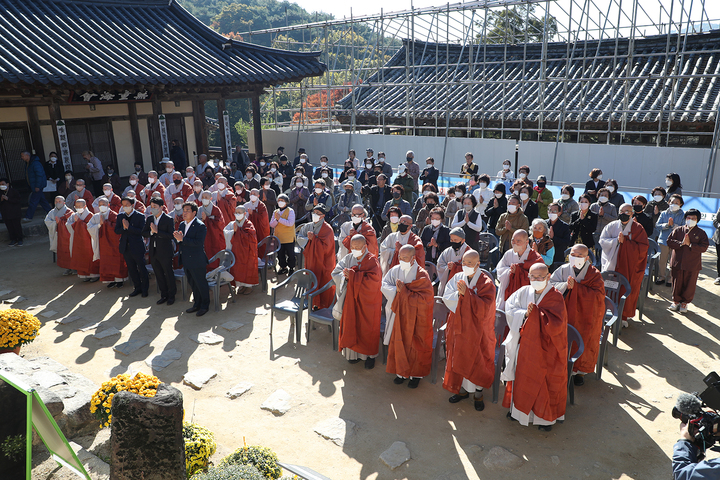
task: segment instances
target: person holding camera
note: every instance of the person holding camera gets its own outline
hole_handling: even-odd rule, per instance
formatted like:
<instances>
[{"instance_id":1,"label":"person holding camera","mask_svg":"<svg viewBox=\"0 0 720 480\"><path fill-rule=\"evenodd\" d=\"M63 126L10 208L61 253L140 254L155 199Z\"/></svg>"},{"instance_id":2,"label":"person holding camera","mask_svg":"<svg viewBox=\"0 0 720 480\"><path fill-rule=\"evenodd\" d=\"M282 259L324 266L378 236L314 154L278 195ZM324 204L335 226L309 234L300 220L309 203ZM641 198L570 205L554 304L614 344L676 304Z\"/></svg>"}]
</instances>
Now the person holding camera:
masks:
<instances>
[{"instance_id":1,"label":"person holding camera","mask_svg":"<svg viewBox=\"0 0 720 480\"><path fill-rule=\"evenodd\" d=\"M699 461L700 450L696 445L694 436L689 430L687 423L681 423L680 432L682 436L673 447L672 467L674 480L707 480L715 478L720 478L720 458L713 459L709 460Z\"/></svg>"}]
</instances>

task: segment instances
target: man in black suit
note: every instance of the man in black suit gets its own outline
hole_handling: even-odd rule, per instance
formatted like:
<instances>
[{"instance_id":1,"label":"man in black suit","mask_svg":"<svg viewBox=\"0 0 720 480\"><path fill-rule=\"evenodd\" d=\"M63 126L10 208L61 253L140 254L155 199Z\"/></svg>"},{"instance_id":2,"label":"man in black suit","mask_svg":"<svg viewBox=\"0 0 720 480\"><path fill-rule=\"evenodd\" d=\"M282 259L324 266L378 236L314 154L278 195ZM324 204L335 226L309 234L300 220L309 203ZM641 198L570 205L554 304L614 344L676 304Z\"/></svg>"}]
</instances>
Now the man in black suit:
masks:
<instances>
[{"instance_id":1,"label":"man in black suit","mask_svg":"<svg viewBox=\"0 0 720 480\"><path fill-rule=\"evenodd\" d=\"M370 206L372 210L372 224L379 236L385 224L381 216L386 202L392 198L391 189L387 184L387 177L383 174L378 174L376 178L377 184L370 188Z\"/></svg>"},{"instance_id":2,"label":"man in black suit","mask_svg":"<svg viewBox=\"0 0 720 480\"><path fill-rule=\"evenodd\" d=\"M118 215L114 233L120 235L119 250L124 256L128 269L129 275L134 285L134 290L129 294L130 298L141 294L143 298L148 296L149 278L144 259L145 251L145 247L143 242L142 233L145 223L145 216L133 208L133 201L127 197L123 197L121 201L122 208Z\"/></svg>"},{"instance_id":3,"label":"man in black suit","mask_svg":"<svg viewBox=\"0 0 720 480\"><path fill-rule=\"evenodd\" d=\"M149 206L151 215L146 220L142 233L143 237L149 238L149 252L150 262L155 273L161 297L157 302L158 305L167 302L168 306L174 303L177 290L172 263L174 251L173 237L174 231L174 220L162 210L164 199L153 198Z\"/></svg>"},{"instance_id":4,"label":"man in black suit","mask_svg":"<svg viewBox=\"0 0 720 480\"><path fill-rule=\"evenodd\" d=\"M204 243L207 232L206 226L196 217L198 209L197 203L187 201L183 206L183 219L173 237L178 242L180 250L180 258L189 284L192 290L194 302L192 307L186 310L187 314L195 312L197 316L201 316L208 312L210 298L208 285L206 277L206 269L208 261L204 248Z\"/></svg>"}]
</instances>

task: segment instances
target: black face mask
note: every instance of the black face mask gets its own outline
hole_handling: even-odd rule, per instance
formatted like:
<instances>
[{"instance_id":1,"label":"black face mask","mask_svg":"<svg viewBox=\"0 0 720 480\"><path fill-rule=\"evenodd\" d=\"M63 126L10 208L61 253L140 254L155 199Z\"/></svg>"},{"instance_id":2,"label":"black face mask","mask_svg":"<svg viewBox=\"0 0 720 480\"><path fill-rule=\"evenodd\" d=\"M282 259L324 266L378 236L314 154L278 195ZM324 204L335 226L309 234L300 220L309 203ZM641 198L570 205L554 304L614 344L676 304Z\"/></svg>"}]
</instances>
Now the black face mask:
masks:
<instances>
[{"instance_id":1,"label":"black face mask","mask_svg":"<svg viewBox=\"0 0 720 480\"><path fill-rule=\"evenodd\" d=\"M426 206L428 210L430 210L436 206L434 203L427 203Z\"/></svg>"},{"instance_id":2,"label":"black face mask","mask_svg":"<svg viewBox=\"0 0 720 480\"><path fill-rule=\"evenodd\" d=\"M641 205L633 205L633 208L634 212L639 213L643 211L644 209L645 208Z\"/></svg>"},{"instance_id":3,"label":"black face mask","mask_svg":"<svg viewBox=\"0 0 720 480\"><path fill-rule=\"evenodd\" d=\"M544 188L546 185L546 183L544 182L537 182L537 186L540 188Z\"/></svg>"},{"instance_id":4,"label":"black face mask","mask_svg":"<svg viewBox=\"0 0 720 480\"><path fill-rule=\"evenodd\" d=\"M628 214L621 214L620 213L619 218L623 224L629 221L630 217L630 215Z\"/></svg>"},{"instance_id":5,"label":"black face mask","mask_svg":"<svg viewBox=\"0 0 720 480\"><path fill-rule=\"evenodd\" d=\"M461 247L463 243L461 242L450 242L450 246L456 251L458 251Z\"/></svg>"},{"instance_id":6,"label":"black face mask","mask_svg":"<svg viewBox=\"0 0 720 480\"><path fill-rule=\"evenodd\" d=\"M404 233L408 230L409 226L406 224L399 224L398 226L398 230L402 233Z\"/></svg>"},{"instance_id":7,"label":"black face mask","mask_svg":"<svg viewBox=\"0 0 720 480\"><path fill-rule=\"evenodd\" d=\"M180 179L174 179L173 182L176 186L181 184L182 182L182 180Z\"/></svg>"},{"instance_id":8,"label":"black face mask","mask_svg":"<svg viewBox=\"0 0 720 480\"><path fill-rule=\"evenodd\" d=\"M398 199L401 197L401 196L400 192L393 192L392 194L393 198Z\"/></svg>"}]
</instances>

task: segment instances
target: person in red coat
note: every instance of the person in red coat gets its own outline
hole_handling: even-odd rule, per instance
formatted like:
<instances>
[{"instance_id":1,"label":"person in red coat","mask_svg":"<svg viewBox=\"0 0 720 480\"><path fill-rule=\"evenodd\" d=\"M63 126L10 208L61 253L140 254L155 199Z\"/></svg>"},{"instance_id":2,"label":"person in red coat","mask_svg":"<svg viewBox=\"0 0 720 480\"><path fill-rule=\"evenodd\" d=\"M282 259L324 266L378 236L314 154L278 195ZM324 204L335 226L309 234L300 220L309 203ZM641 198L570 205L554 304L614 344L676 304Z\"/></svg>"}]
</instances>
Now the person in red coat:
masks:
<instances>
[{"instance_id":1,"label":"person in red coat","mask_svg":"<svg viewBox=\"0 0 720 480\"><path fill-rule=\"evenodd\" d=\"M161 181L159 181L157 171L149 171L148 174L148 183L145 187L142 192L142 201L147 205L150 201L154 192L159 192L162 198L164 194L165 189Z\"/></svg>"},{"instance_id":2,"label":"person in red coat","mask_svg":"<svg viewBox=\"0 0 720 480\"><path fill-rule=\"evenodd\" d=\"M122 194L122 197L126 197L128 192L132 190L135 192L136 197L141 196L144 186L139 180L139 178L137 174L134 173L129 176L129 186L125 188Z\"/></svg>"},{"instance_id":3,"label":"person in red coat","mask_svg":"<svg viewBox=\"0 0 720 480\"><path fill-rule=\"evenodd\" d=\"M244 204L248 218L255 227L257 239L257 243L258 243L271 234L270 229L268 213L265 204L259 200L259 191L256 189L252 189L250 193L250 201ZM263 258L265 254L265 247L261 247L258 251L259 258Z\"/></svg>"},{"instance_id":4,"label":"person in red coat","mask_svg":"<svg viewBox=\"0 0 720 480\"><path fill-rule=\"evenodd\" d=\"M228 188L227 178L220 176L217 181L217 189L213 194L215 204L220 208L227 223L230 223L234 217L235 213L235 208L237 205L236 199L234 194L230 188Z\"/></svg>"},{"instance_id":5,"label":"person in red coat","mask_svg":"<svg viewBox=\"0 0 720 480\"><path fill-rule=\"evenodd\" d=\"M258 285L259 281L257 246L255 226L246 216L246 208L241 205L235 208L233 219L225 226L224 231L226 250L231 250L235 258L235 263L229 271L233 278L233 283L238 289L237 294L250 295L253 286Z\"/></svg>"},{"instance_id":6,"label":"person in red coat","mask_svg":"<svg viewBox=\"0 0 720 480\"><path fill-rule=\"evenodd\" d=\"M207 229L207 233L205 239L205 252L209 259L219 252L225 249L225 243L223 231L226 224L222 211L218 207L212 203L212 193L208 191L204 191L201 195L202 206L198 210L200 219L205 225ZM207 266L208 271L212 270L218 267L220 261L216 260Z\"/></svg>"},{"instance_id":7,"label":"person in red coat","mask_svg":"<svg viewBox=\"0 0 720 480\"><path fill-rule=\"evenodd\" d=\"M67 207L63 196L59 195L55 197L54 204L55 208L48 213L45 219L45 223L48 230L48 234L50 243L50 250L56 253L56 263L58 267L66 269L63 275L70 275L75 273L71 267L70 242L70 234L66 227L67 219L73 214L73 210Z\"/></svg>"},{"instance_id":8,"label":"person in red coat","mask_svg":"<svg viewBox=\"0 0 720 480\"><path fill-rule=\"evenodd\" d=\"M94 259L93 244L92 239L87 227L93 215L87 207L85 199L77 199L75 202L75 213L68 218L66 225L70 235L71 268L77 271L78 278L82 278L84 282L95 282L99 280L99 262Z\"/></svg>"},{"instance_id":9,"label":"person in red coat","mask_svg":"<svg viewBox=\"0 0 720 480\"><path fill-rule=\"evenodd\" d=\"M173 210L168 212L168 215L173 219L174 223L174 229L177 230L180 224L183 220L182 216L183 212L183 205L185 202L185 200L180 198L175 198L173 202Z\"/></svg>"},{"instance_id":10,"label":"person in red coat","mask_svg":"<svg viewBox=\"0 0 720 480\"><path fill-rule=\"evenodd\" d=\"M186 201L196 203L200 208L202 205L201 195L204 188L203 184L201 180L195 180L193 184L193 188L191 193L186 199Z\"/></svg>"},{"instance_id":11,"label":"person in red coat","mask_svg":"<svg viewBox=\"0 0 720 480\"><path fill-rule=\"evenodd\" d=\"M117 220L117 213L109 208L109 201L104 197L98 197L98 211L88 223L87 229L93 240L94 259L99 261L99 267L100 281L107 284L107 288L121 288L128 277L128 269L124 257L119 251L120 235L115 233L115 227Z\"/></svg>"},{"instance_id":12,"label":"person in red coat","mask_svg":"<svg viewBox=\"0 0 720 480\"><path fill-rule=\"evenodd\" d=\"M324 204L318 204L312 211L312 221L302 226L297 236L297 242L303 250L305 261L305 267L314 273L318 282L318 288L322 287L332 279L332 272L336 265L335 250L335 239L333 230L325 220L326 211ZM333 286L318 296L314 309L321 309L331 307L335 291L335 287Z\"/></svg>"},{"instance_id":13,"label":"person in red coat","mask_svg":"<svg viewBox=\"0 0 720 480\"><path fill-rule=\"evenodd\" d=\"M103 186L103 196L97 197L92 204L94 213L98 213L99 198L106 198L108 202L109 209L116 213L118 213L121 206L121 198L114 193L112 185L109 183L105 183Z\"/></svg>"}]
</instances>

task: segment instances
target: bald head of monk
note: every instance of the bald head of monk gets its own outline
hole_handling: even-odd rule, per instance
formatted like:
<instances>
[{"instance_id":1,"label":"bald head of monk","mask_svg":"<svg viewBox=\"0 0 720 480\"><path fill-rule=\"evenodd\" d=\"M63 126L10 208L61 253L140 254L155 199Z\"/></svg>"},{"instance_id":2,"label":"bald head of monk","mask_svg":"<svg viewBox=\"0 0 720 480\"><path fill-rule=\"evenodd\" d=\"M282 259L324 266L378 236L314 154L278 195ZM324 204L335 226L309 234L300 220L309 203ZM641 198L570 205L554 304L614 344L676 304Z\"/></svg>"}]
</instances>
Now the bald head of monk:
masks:
<instances>
[{"instance_id":1,"label":"bald head of monk","mask_svg":"<svg viewBox=\"0 0 720 480\"><path fill-rule=\"evenodd\" d=\"M414 246L410 245L403 245L400 249L398 255L398 259L405 262L412 263L414 260L416 252Z\"/></svg>"},{"instance_id":2,"label":"bald head of monk","mask_svg":"<svg viewBox=\"0 0 720 480\"><path fill-rule=\"evenodd\" d=\"M65 197L60 195L59 195L55 197L54 205L57 210L62 210L62 207L65 206Z\"/></svg>"},{"instance_id":3,"label":"bald head of monk","mask_svg":"<svg viewBox=\"0 0 720 480\"><path fill-rule=\"evenodd\" d=\"M350 242L351 252L355 258L359 259L364 255L367 250L367 243L366 239L363 235L357 234L352 237Z\"/></svg>"},{"instance_id":4,"label":"bald head of monk","mask_svg":"<svg viewBox=\"0 0 720 480\"><path fill-rule=\"evenodd\" d=\"M74 204L76 212L80 213L84 212L86 205L86 201L83 199L76 199Z\"/></svg>"},{"instance_id":5,"label":"bald head of monk","mask_svg":"<svg viewBox=\"0 0 720 480\"><path fill-rule=\"evenodd\" d=\"M523 255L528 245L529 236L527 231L523 229L519 229L513 233L511 241L512 247L516 254Z\"/></svg>"},{"instance_id":6,"label":"bald head of monk","mask_svg":"<svg viewBox=\"0 0 720 480\"><path fill-rule=\"evenodd\" d=\"M529 278L532 286L535 290L536 293L541 293L545 289L549 275L549 271L547 266L543 263L536 263L531 266L529 272Z\"/></svg>"},{"instance_id":7,"label":"bald head of monk","mask_svg":"<svg viewBox=\"0 0 720 480\"><path fill-rule=\"evenodd\" d=\"M478 252L474 250L470 249L463 254L462 261L463 272L469 277L473 277L476 272L479 265L480 258Z\"/></svg>"}]
</instances>

